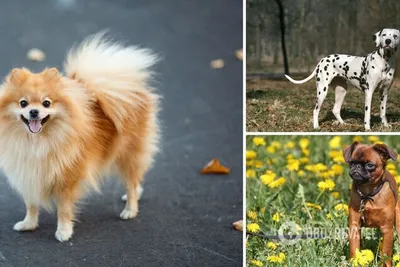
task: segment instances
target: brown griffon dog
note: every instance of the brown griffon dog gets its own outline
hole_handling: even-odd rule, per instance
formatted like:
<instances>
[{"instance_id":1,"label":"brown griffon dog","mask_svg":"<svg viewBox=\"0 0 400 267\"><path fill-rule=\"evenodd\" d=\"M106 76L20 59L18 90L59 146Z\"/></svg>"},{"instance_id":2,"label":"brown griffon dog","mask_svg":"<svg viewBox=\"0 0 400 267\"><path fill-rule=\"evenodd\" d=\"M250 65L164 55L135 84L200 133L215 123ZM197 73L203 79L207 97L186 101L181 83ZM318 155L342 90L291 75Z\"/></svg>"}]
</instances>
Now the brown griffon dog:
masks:
<instances>
[{"instance_id":1,"label":"brown griffon dog","mask_svg":"<svg viewBox=\"0 0 400 267\"><path fill-rule=\"evenodd\" d=\"M344 148L343 152L345 161L349 164L350 169L349 173L353 182L350 195L349 214L349 230L350 258L355 257L356 249L360 249L361 227L366 227L379 228L383 236L381 255L385 257L391 257L393 248L393 238L394 236L393 227L396 223L396 229L399 234L400 226L400 208L398 200L398 193L396 181L392 175L385 169L388 159L397 160L398 155L394 151L384 144L367 145L356 142ZM391 266L391 260L389 259L385 261L385 266Z\"/></svg>"}]
</instances>

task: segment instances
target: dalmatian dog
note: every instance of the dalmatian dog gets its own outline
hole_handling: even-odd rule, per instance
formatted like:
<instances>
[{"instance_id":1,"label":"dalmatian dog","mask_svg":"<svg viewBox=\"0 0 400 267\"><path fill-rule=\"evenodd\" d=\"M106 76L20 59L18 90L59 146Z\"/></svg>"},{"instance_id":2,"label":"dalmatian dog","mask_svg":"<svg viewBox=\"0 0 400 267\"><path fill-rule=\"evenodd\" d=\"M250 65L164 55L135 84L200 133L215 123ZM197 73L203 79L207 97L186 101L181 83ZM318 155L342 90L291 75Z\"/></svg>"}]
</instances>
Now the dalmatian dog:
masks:
<instances>
[{"instance_id":1,"label":"dalmatian dog","mask_svg":"<svg viewBox=\"0 0 400 267\"><path fill-rule=\"evenodd\" d=\"M285 75L288 80L296 84L301 84L311 80L315 75L317 90L317 99L315 108L313 112L313 126L315 130L319 128L318 118L320 110L328 91L329 86L335 88L335 103L332 111L339 124L346 124L341 117L340 112L347 90L348 82L365 93L365 115L364 122L365 130L370 130L370 117L372 96L375 90L379 91L381 95L380 100L380 115L382 122L385 127L392 127L387 123L386 112L386 106L389 90L393 81L394 75L394 63L395 59L394 55L399 45L400 39L400 32L396 29L384 28L372 36L378 49L364 57L339 54L333 54L321 59L311 75L304 79L299 81Z\"/></svg>"}]
</instances>

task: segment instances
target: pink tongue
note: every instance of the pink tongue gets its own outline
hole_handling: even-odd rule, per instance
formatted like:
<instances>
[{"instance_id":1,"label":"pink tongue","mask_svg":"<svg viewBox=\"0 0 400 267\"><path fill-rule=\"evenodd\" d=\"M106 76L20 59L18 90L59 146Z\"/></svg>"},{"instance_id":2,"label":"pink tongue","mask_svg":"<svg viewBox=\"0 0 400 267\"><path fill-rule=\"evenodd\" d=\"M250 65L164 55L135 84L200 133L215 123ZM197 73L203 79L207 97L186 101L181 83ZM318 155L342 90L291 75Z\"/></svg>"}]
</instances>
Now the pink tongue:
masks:
<instances>
[{"instance_id":1,"label":"pink tongue","mask_svg":"<svg viewBox=\"0 0 400 267\"><path fill-rule=\"evenodd\" d=\"M41 127L41 123L40 120L29 120L29 127L32 132L35 133L39 132L42 126Z\"/></svg>"}]
</instances>

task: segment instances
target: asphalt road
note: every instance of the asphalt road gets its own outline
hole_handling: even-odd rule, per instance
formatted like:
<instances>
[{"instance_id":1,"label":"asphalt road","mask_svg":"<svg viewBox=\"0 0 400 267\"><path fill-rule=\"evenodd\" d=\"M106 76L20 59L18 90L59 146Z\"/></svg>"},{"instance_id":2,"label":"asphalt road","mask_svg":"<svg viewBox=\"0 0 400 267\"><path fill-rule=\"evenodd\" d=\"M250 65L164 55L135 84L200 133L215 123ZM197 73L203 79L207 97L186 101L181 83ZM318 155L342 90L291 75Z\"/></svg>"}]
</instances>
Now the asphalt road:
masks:
<instances>
[{"instance_id":1,"label":"asphalt road","mask_svg":"<svg viewBox=\"0 0 400 267\"><path fill-rule=\"evenodd\" d=\"M161 117L163 124L163 151L157 158L156 165L146 178L139 216L133 221L121 221L118 216L125 204L119 199L123 192L122 186L112 180L103 186L103 195L94 194L85 200L75 228L75 234L70 242L59 243L53 238L56 227L56 216L45 212L41 213L39 229L31 233L19 233L12 230L13 224L23 218L25 210L22 200L11 190L4 177L0 177L0 266L238 266L242 265L242 234L231 229L231 223L241 218L242 214L242 62L235 58L234 51L242 47L242 1L223 0L195 1L110 0L60 1L41 0L33 1L16 0L0 2L0 74L3 78L13 67L25 66L37 71L46 66L60 67L67 49L87 35L108 28L128 42L151 48L164 58L155 69L158 73L156 86L164 97ZM200 168L215 156L232 169L229 176L203 176L199 174ZM46 61L39 64L26 60L26 52L35 46L46 52ZM225 60L225 68L216 71L209 67L209 61L219 57Z\"/></svg>"}]
</instances>

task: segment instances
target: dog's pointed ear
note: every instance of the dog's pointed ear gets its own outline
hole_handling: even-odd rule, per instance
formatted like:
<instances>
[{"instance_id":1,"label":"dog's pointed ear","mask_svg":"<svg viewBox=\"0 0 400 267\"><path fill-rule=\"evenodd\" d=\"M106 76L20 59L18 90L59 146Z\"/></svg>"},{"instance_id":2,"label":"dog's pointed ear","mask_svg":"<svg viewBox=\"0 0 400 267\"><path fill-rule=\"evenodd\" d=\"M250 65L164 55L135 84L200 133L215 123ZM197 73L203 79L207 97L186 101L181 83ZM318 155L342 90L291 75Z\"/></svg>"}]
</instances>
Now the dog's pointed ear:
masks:
<instances>
[{"instance_id":1,"label":"dog's pointed ear","mask_svg":"<svg viewBox=\"0 0 400 267\"><path fill-rule=\"evenodd\" d=\"M351 158L351 156L356 147L359 145L359 142L355 141L355 142L352 143L354 144L348 145L343 149L343 156L345 160L346 163L350 162Z\"/></svg>"},{"instance_id":2,"label":"dog's pointed ear","mask_svg":"<svg viewBox=\"0 0 400 267\"><path fill-rule=\"evenodd\" d=\"M398 157L398 154L395 152L385 144L374 144L372 148L377 152L386 160L390 159L390 158L395 161L397 161Z\"/></svg>"},{"instance_id":3,"label":"dog's pointed ear","mask_svg":"<svg viewBox=\"0 0 400 267\"><path fill-rule=\"evenodd\" d=\"M383 29L379 31L373 35L373 39L375 42L376 47L378 47L380 44L380 36L383 30Z\"/></svg>"},{"instance_id":4,"label":"dog's pointed ear","mask_svg":"<svg viewBox=\"0 0 400 267\"><path fill-rule=\"evenodd\" d=\"M60 75L57 69L55 68L51 68L49 69L45 69L41 74L45 80L50 82L51 81L58 81L60 79Z\"/></svg>"},{"instance_id":5,"label":"dog's pointed ear","mask_svg":"<svg viewBox=\"0 0 400 267\"><path fill-rule=\"evenodd\" d=\"M27 69L23 68L14 68L11 72L8 77L8 81L16 86L20 86L21 84L25 82L29 74L29 72Z\"/></svg>"}]
</instances>

